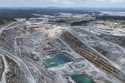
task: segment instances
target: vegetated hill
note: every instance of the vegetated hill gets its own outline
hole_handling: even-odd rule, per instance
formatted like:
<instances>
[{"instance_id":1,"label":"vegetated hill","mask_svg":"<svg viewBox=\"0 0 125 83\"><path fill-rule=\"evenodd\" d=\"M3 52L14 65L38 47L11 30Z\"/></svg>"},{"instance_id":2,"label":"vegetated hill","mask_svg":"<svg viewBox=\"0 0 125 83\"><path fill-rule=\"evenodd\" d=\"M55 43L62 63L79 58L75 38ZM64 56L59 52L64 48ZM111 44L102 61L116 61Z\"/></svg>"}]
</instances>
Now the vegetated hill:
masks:
<instances>
[{"instance_id":1,"label":"vegetated hill","mask_svg":"<svg viewBox=\"0 0 125 83\"><path fill-rule=\"evenodd\" d=\"M107 15L99 16L100 12L96 10L97 11L93 10L86 9L84 8L85 9L80 8L82 9L70 8L54 8L49 7L47 8L0 8L0 24L6 23L6 22L10 21L14 21L14 18L23 18L38 17L33 15L34 14L49 15L59 15L59 13L64 13L79 14L84 14L95 15L98 21L98 19L104 20L108 20L106 19L111 20L115 20L113 19L118 20L116 19L121 20L125 20L125 17L121 16L109 16Z\"/></svg>"},{"instance_id":2,"label":"vegetated hill","mask_svg":"<svg viewBox=\"0 0 125 83\"><path fill-rule=\"evenodd\" d=\"M5 23L9 21L13 21L15 17L16 18L24 18L37 17L32 14L36 13L34 14L38 13L36 14L49 15L57 15L61 12L62 13L66 13L79 14L88 13L86 14L91 14L95 11L90 11L81 9L77 9L63 8L0 8L0 24L1 24Z\"/></svg>"},{"instance_id":3,"label":"vegetated hill","mask_svg":"<svg viewBox=\"0 0 125 83\"><path fill-rule=\"evenodd\" d=\"M102 16L97 16L96 19L99 20L125 20L125 16L112 16L104 15Z\"/></svg>"},{"instance_id":4,"label":"vegetated hill","mask_svg":"<svg viewBox=\"0 0 125 83\"><path fill-rule=\"evenodd\" d=\"M0 24L6 23L6 22L10 21L14 21L14 18L28 18L34 16L32 15L33 11L34 10L29 10L15 9L0 9Z\"/></svg>"}]
</instances>

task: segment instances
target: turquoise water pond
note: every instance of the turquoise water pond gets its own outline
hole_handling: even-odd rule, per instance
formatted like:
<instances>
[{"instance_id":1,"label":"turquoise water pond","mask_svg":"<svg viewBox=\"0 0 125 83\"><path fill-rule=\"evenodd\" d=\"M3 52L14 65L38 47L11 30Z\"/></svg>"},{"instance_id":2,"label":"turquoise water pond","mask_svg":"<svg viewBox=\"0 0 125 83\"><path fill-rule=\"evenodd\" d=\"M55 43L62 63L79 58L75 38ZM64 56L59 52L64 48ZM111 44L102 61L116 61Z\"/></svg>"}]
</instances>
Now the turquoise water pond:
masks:
<instances>
[{"instance_id":1,"label":"turquoise water pond","mask_svg":"<svg viewBox=\"0 0 125 83\"><path fill-rule=\"evenodd\" d=\"M90 78L86 75L80 74L82 75L72 75L71 78L77 83L93 83L92 79Z\"/></svg>"},{"instance_id":2,"label":"turquoise water pond","mask_svg":"<svg viewBox=\"0 0 125 83\"><path fill-rule=\"evenodd\" d=\"M67 56L72 56L66 53L54 53L49 55L53 56L45 60L45 65L47 68L52 67L53 67L65 64L65 63L73 61L72 59Z\"/></svg>"}]
</instances>

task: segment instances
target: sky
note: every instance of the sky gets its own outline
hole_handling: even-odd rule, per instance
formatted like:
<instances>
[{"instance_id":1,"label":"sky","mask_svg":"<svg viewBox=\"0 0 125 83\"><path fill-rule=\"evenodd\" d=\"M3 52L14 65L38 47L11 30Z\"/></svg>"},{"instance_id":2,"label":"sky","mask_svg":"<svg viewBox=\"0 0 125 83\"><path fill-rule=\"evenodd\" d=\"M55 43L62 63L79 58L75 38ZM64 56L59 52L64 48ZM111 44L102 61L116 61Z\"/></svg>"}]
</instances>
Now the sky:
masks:
<instances>
[{"instance_id":1,"label":"sky","mask_svg":"<svg viewBox=\"0 0 125 83\"><path fill-rule=\"evenodd\" d=\"M9 7L7 6L11 7L9 6L14 7L29 7L33 6L34 7L51 6L66 7L116 7L120 8L124 7L125 9L125 0L0 0L0 6L3 7Z\"/></svg>"}]
</instances>

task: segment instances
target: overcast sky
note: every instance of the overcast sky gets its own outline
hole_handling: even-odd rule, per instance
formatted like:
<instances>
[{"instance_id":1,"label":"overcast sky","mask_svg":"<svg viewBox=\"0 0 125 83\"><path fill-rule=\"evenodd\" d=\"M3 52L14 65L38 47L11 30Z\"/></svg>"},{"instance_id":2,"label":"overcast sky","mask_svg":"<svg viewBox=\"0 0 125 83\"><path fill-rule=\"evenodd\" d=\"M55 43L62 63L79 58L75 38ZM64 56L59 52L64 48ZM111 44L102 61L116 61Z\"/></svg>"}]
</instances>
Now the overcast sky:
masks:
<instances>
[{"instance_id":1,"label":"overcast sky","mask_svg":"<svg viewBox=\"0 0 125 83\"><path fill-rule=\"evenodd\" d=\"M44 6L54 6L69 7L80 7L82 6L85 7L83 6L88 7L125 7L124 4L125 6L125 0L0 0L0 6L39 6L37 7Z\"/></svg>"}]
</instances>

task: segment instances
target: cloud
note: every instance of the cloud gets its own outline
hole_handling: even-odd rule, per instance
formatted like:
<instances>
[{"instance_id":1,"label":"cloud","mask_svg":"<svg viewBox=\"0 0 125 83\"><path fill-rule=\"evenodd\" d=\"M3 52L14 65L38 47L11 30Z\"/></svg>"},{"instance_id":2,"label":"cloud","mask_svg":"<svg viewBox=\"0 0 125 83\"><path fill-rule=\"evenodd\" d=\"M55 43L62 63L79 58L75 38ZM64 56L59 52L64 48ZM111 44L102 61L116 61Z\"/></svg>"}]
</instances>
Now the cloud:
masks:
<instances>
[{"instance_id":1,"label":"cloud","mask_svg":"<svg viewBox=\"0 0 125 83\"><path fill-rule=\"evenodd\" d=\"M31 5L35 6L50 5L58 5L62 6L69 5L70 6L71 5L75 5L73 6L78 5L76 6L81 5L81 6L84 5L82 6L87 5L110 5L108 4L113 5L124 5L125 4L125 0L0 0L0 5L5 5L12 6L16 5L14 6L18 5L16 6L20 5L18 6L33 6Z\"/></svg>"}]
</instances>

